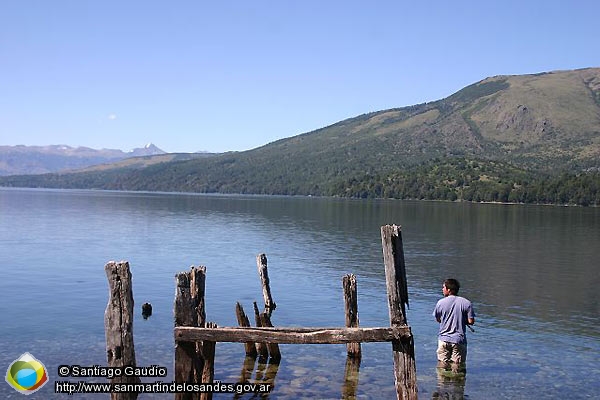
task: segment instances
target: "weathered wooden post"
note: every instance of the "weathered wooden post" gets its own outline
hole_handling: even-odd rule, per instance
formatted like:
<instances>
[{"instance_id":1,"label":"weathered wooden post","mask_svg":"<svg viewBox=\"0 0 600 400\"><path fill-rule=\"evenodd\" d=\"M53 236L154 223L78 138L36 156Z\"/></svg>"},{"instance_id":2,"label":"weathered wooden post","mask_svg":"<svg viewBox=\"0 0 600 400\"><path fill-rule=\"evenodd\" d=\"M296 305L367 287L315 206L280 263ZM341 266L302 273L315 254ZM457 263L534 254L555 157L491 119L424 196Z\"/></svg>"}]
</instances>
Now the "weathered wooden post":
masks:
<instances>
[{"instance_id":1,"label":"weathered wooden post","mask_svg":"<svg viewBox=\"0 0 600 400\"><path fill-rule=\"evenodd\" d=\"M216 342L212 341L206 341L206 340L198 344L199 348L198 354L199 352L204 362L201 378L201 383L212 383L214 378L214 360L215 354ZM212 400L212 392L205 392L200 394L200 400ZM217 328L217 324L213 322L206 323L206 328Z\"/></svg>"},{"instance_id":2,"label":"weathered wooden post","mask_svg":"<svg viewBox=\"0 0 600 400\"><path fill-rule=\"evenodd\" d=\"M133 336L133 315L134 305L131 275L128 262L124 261L118 262L110 261L105 266L105 271L108 279L110 296L104 316L108 367L115 367L136 366ZM138 393L111 393L111 400L137 400ZM119 376L111 379L111 383L139 383L140 379L136 377Z\"/></svg>"},{"instance_id":3,"label":"weathered wooden post","mask_svg":"<svg viewBox=\"0 0 600 400\"><path fill-rule=\"evenodd\" d=\"M347 343L347 356L344 375L344 382L342 390L342 398L355 398L358 385L359 370L361 361L361 342ZM346 274L342 280L342 284L344 296L345 312L345 324L347 328L359 328L356 275L352 274Z\"/></svg>"},{"instance_id":4,"label":"weathered wooden post","mask_svg":"<svg viewBox=\"0 0 600 400\"><path fill-rule=\"evenodd\" d=\"M238 301L236 304L236 316L239 326L244 327L251 327L249 319L245 313L242 305ZM256 347L254 342L245 342L245 348L246 356L256 358L257 354Z\"/></svg>"},{"instance_id":5,"label":"weathered wooden post","mask_svg":"<svg viewBox=\"0 0 600 400\"><path fill-rule=\"evenodd\" d=\"M259 254L257 257L257 265L258 271L261 281L262 288L264 301L265 305L265 311L271 316L272 311L276 308L276 305L272 298L270 287L270 283L268 273L267 262L267 258L265 254Z\"/></svg>"},{"instance_id":6,"label":"weathered wooden post","mask_svg":"<svg viewBox=\"0 0 600 400\"><path fill-rule=\"evenodd\" d=\"M407 325L405 307L408 303L408 293L402 240L400 227L395 225L386 225L381 227L381 233L388 299L390 322L392 327ZM414 341L412 334L407 338L392 341L396 390L398 399L417 399L417 387L416 366L414 352Z\"/></svg>"},{"instance_id":7,"label":"weathered wooden post","mask_svg":"<svg viewBox=\"0 0 600 400\"><path fill-rule=\"evenodd\" d=\"M273 327L270 317L277 306L273 299L271 293L266 254L262 253L256 256L258 273L261 280L262 292L265 305L264 312L259 314L257 318L257 327ZM279 345L276 343L266 343L267 352L273 362L277 363L281 360L281 355L279 349ZM255 302L255 314L258 310ZM264 349L260 356L264 358Z\"/></svg>"},{"instance_id":8,"label":"weathered wooden post","mask_svg":"<svg viewBox=\"0 0 600 400\"><path fill-rule=\"evenodd\" d=\"M202 266L197 268L192 266L190 272L181 272L176 275L177 286L174 310L175 316L175 327L185 326L190 327L205 327L204 292L206 268ZM203 343L176 341L175 346L175 382L201 383L205 364L202 349ZM199 399L201 393L175 393L175 400L182 400Z\"/></svg>"},{"instance_id":9,"label":"weathered wooden post","mask_svg":"<svg viewBox=\"0 0 600 400\"><path fill-rule=\"evenodd\" d=\"M359 326L358 308L357 301L357 291L356 276L353 274L348 274L343 277L342 283L344 295L345 311L345 323L347 328L358 328ZM361 357L361 347L360 343L347 343L347 353L349 357L360 359Z\"/></svg>"},{"instance_id":10,"label":"weathered wooden post","mask_svg":"<svg viewBox=\"0 0 600 400\"><path fill-rule=\"evenodd\" d=\"M276 343L267 342L267 348L269 355L271 363L279 363L281 359L281 353L280 355L279 345ZM268 312L264 312L260 314L261 324L262 327L266 327L273 328Z\"/></svg>"},{"instance_id":11,"label":"weathered wooden post","mask_svg":"<svg viewBox=\"0 0 600 400\"><path fill-rule=\"evenodd\" d=\"M268 358L269 354L266 342L256 342L256 350L259 357L259 361L266 362ZM261 314L259 310L256 302L253 302L255 318L255 325L258 327L262 327L262 321Z\"/></svg>"}]
</instances>

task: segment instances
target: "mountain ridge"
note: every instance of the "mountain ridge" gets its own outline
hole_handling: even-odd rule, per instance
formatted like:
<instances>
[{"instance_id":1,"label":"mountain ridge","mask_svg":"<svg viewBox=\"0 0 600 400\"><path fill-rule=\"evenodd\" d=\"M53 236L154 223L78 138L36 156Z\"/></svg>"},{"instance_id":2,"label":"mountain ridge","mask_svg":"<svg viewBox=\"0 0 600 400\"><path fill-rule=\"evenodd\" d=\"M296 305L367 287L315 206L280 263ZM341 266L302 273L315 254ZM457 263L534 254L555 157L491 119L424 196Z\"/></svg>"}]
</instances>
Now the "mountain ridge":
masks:
<instances>
[{"instance_id":1,"label":"mountain ridge","mask_svg":"<svg viewBox=\"0 0 600 400\"><path fill-rule=\"evenodd\" d=\"M358 197L425 198L507 201L510 195L514 201L589 204L600 203L595 174L583 192L576 185L584 184L577 174L597 171L600 165L600 67L524 75L499 75L476 82L441 100L368 113L344 120L313 131L275 141L248 151L218 154L211 157L153 165L143 169L48 176L44 178L18 177L0 180L0 184L14 186L22 185L137 190L339 196ZM561 185L569 188L563 197Z\"/></svg>"},{"instance_id":2,"label":"mountain ridge","mask_svg":"<svg viewBox=\"0 0 600 400\"><path fill-rule=\"evenodd\" d=\"M167 153L149 142L144 148L136 148L128 152L115 149L95 149L83 146L74 147L62 144L57 145L35 146L18 145L14 146L0 146L0 175L34 174L38 174L86 168L92 165L102 164L119 161L127 158L157 155Z\"/></svg>"}]
</instances>

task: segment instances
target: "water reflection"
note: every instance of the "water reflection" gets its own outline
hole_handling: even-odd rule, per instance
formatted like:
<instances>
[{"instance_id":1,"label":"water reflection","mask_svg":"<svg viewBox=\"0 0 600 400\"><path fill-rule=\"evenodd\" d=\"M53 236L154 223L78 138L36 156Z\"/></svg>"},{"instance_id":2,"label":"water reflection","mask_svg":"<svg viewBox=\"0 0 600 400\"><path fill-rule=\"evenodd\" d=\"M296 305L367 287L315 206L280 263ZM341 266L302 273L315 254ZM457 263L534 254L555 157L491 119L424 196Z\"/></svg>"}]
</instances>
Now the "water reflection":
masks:
<instances>
[{"instance_id":1,"label":"water reflection","mask_svg":"<svg viewBox=\"0 0 600 400\"><path fill-rule=\"evenodd\" d=\"M254 356L246 356L244 359L239 379L237 383L243 385L250 384L246 387L253 387L257 388L261 386L269 388L269 391L265 392L257 392L250 394L250 398L255 398L268 399L275 386L275 381L279 368L279 361L271 359L267 362L262 361L258 358ZM234 395L233 399L241 399L245 393L239 392ZM256 373L254 379L251 378L254 371L255 363L256 365Z\"/></svg>"},{"instance_id":2,"label":"water reflection","mask_svg":"<svg viewBox=\"0 0 600 400\"><path fill-rule=\"evenodd\" d=\"M346 359L345 369L344 376L344 383L342 387L342 399L351 400L356 399L358 385L359 383L359 373L361 358L359 357L354 357L349 355Z\"/></svg>"},{"instance_id":3,"label":"water reflection","mask_svg":"<svg viewBox=\"0 0 600 400\"><path fill-rule=\"evenodd\" d=\"M432 399L447 400L461 400L465 399L465 392L466 371L461 373L456 373L443 368L436 368L437 382L437 386L432 395Z\"/></svg>"}]
</instances>

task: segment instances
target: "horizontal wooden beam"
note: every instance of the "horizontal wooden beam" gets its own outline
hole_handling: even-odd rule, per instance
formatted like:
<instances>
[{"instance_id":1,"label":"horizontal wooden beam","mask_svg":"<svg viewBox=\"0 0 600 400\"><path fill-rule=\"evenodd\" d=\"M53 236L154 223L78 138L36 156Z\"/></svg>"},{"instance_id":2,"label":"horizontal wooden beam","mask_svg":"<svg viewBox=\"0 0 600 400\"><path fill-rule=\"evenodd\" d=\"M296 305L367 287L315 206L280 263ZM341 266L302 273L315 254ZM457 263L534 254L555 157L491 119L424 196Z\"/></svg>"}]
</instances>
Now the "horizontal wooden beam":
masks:
<instances>
[{"instance_id":1,"label":"horizontal wooden beam","mask_svg":"<svg viewBox=\"0 0 600 400\"><path fill-rule=\"evenodd\" d=\"M411 338L412 334L409 326L396 326L383 328L315 328L293 327L288 328L274 327L229 327L213 328L179 327L174 328L175 341L184 342L208 341L219 342L253 342L297 344L343 344L357 342L388 342L396 340L404 341Z\"/></svg>"}]
</instances>

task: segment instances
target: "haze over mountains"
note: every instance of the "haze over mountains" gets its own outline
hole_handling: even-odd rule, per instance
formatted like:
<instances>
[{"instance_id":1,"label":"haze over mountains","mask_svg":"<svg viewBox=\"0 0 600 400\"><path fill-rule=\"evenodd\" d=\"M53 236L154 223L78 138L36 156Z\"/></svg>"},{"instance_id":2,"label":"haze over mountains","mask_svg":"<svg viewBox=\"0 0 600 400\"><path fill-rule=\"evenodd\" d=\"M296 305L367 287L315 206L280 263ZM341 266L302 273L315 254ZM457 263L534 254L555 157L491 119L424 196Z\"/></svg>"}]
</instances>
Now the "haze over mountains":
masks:
<instances>
[{"instance_id":1,"label":"haze over mountains","mask_svg":"<svg viewBox=\"0 0 600 400\"><path fill-rule=\"evenodd\" d=\"M86 173L3 178L0 184L15 186L70 187L136 190L276 194L291 194L366 197L469 199L474 195L493 201L521 201L527 184L566 174L576 174L598 171L600 167L600 67L579 70L550 72L530 75L490 77L467 87L444 99L428 103L364 114L315 131L277 141L249 151L223 154L183 161L175 161L138 168L116 168ZM553 189L551 198L541 202L562 202L578 190L571 181L567 196L555 201L561 189Z\"/></svg>"},{"instance_id":2,"label":"haze over mountains","mask_svg":"<svg viewBox=\"0 0 600 400\"><path fill-rule=\"evenodd\" d=\"M98 150L85 147L72 147L65 145L31 146L20 145L16 146L0 146L0 175L40 174L45 173L79 169L94 165L114 162L128 158L164 154L166 153L150 142L146 146L127 152L114 149L104 149Z\"/></svg>"}]
</instances>

